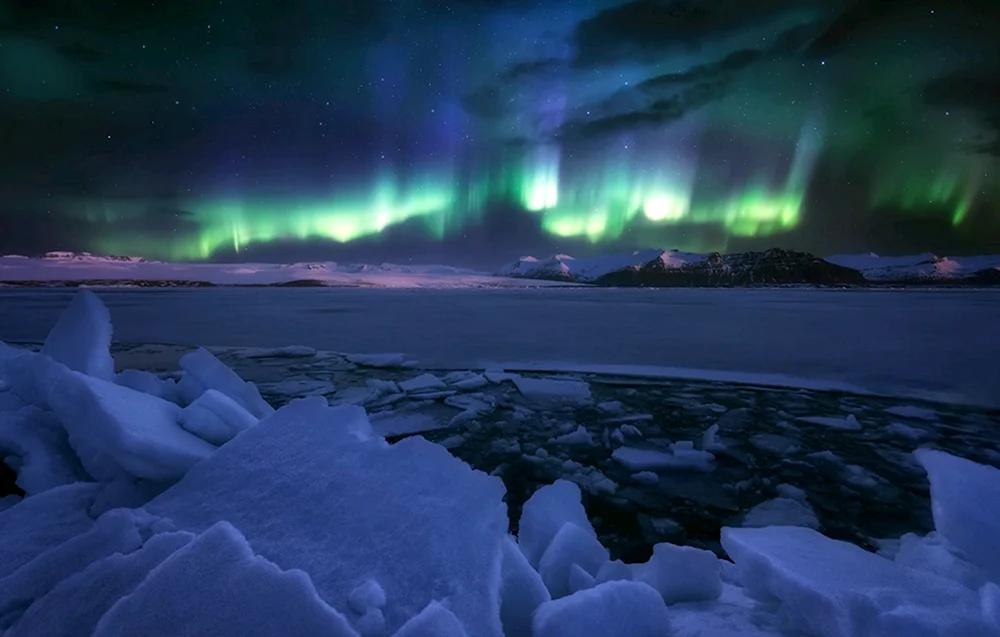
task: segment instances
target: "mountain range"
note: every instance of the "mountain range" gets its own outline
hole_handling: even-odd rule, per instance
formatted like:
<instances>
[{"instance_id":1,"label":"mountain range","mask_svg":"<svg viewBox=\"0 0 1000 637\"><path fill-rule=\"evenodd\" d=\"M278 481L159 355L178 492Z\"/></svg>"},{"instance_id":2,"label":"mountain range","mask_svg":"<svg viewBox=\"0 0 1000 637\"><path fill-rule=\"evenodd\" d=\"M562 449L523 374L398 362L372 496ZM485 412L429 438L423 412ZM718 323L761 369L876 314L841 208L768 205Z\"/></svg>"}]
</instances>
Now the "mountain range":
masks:
<instances>
[{"instance_id":1,"label":"mountain range","mask_svg":"<svg viewBox=\"0 0 1000 637\"><path fill-rule=\"evenodd\" d=\"M824 259L808 253L773 248L762 252L720 253L692 253L673 250L642 250L631 253L576 259L567 255L558 255L542 260L528 256L499 268L499 276L594 284L605 286L648 287L701 286L744 286L798 284L829 285L1000 285L1000 254L965 257L940 257L930 253L898 257L883 257L873 253L857 255L838 255Z\"/></svg>"},{"instance_id":2,"label":"mountain range","mask_svg":"<svg viewBox=\"0 0 1000 637\"><path fill-rule=\"evenodd\" d=\"M167 263L130 256L100 256L87 253L50 252L38 257L0 256L0 284L20 286L95 286L124 285L146 287L264 286L313 287L467 288L474 287L546 287L562 285L588 285L618 287L740 287L782 285L881 286L924 285L1000 285L1000 255L942 257L929 253L908 256L884 257L872 253L821 258L811 254L775 248L766 251L725 254L651 249L586 258L575 258L562 254L545 259L524 256L492 273L441 265L355 264L316 262L283 264L265 263Z\"/></svg>"}]
</instances>

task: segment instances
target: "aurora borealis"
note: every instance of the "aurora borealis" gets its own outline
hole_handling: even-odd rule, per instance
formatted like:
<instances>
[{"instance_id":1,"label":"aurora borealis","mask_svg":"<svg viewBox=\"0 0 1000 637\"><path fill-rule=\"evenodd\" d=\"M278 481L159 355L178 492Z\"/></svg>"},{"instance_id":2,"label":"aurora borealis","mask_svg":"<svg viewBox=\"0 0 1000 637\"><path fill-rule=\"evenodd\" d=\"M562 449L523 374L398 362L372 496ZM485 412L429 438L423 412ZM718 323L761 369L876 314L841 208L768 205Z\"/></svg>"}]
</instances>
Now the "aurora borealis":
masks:
<instances>
[{"instance_id":1,"label":"aurora borealis","mask_svg":"<svg viewBox=\"0 0 1000 637\"><path fill-rule=\"evenodd\" d=\"M655 246L704 251L783 246L817 252L1000 252L1000 7L988 0L854 2L846 0L554 0L550 2L413 0L154 2L149 6L60 0L53 3L14 2L0 5L0 125L2 132L0 251L25 253L63 249L185 260L407 259L489 265L530 252L588 253Z\"/></svg>"}]
</instances>

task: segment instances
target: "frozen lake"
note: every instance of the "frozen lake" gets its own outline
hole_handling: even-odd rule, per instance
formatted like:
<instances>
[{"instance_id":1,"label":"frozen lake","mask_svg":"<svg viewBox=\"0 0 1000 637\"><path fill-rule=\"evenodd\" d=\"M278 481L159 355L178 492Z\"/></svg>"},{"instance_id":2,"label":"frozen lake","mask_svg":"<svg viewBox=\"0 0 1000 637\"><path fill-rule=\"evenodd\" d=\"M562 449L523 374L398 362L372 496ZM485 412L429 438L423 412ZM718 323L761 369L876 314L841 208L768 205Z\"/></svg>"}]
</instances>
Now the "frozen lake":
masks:
<instances>
[{"instance_id":1,"label":"frozen lake","mask_svg":"<svg viewBox=\"0 0 1000 637\"><path fill-rule=\"evenodd\" d=\"M847 385L884 393L916 396L1000 406L1000 293L980 290L869 291L865 290L599 289L443 290L212 288L208 289L111 289L98 292L111 310L116 339L123 342L266 347L302 344L325 350L356 353L404 352L427 368L482 367L506 363L533 364L543 368L592 368L596 366L637 366L697 370L693 376L725 372L775 375ZM73 293L72 289L31 290L0 290L0 340L42 341Z\"/></svg>"}]
</instances>

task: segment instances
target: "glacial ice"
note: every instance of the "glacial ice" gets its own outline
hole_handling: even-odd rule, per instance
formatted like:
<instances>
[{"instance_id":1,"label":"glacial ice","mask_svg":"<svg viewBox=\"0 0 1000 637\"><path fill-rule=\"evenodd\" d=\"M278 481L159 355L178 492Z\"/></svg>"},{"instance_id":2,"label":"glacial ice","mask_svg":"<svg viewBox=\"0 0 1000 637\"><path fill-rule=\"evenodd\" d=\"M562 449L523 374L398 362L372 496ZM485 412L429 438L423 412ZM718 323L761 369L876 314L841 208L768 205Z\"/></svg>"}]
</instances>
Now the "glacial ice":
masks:
<instances>
[{"instance_id":1,"label":"glacial ice","mask_svg":"<svg viewBox=\"0 0 1000 637\"><path fill-rule=\"evenodd\" d=\"M234 400L256 418L263 418L274 413L274 409L262 398L255 385L245 381L207 350L201 348L180 358L180 366L185 373L178 385L179 392L188 403L193 402L208 389L214 389Z\"/></svg>"},{"instance_id":2,"label":"glacial ice","mask_svg":"<svg viewBox=\"0 0 1000 637\"><path fill-rule=\"evenodd\" d=\"M215 447L183 429L178 423L181 408L168 401L102 380L67 370L49 395L50 406L69 434L69 441L88 473L96 479L107 481L123 478L141 478L165 482L177 480L195 463L212 455Z\"/></svg>"},{"instance_id":3,"label":"glacial ice","mask_svg":"<svg viewBox=\"0 0 1000 637\"><path fill-rule=\"evenodd\" d=\"M566 480L558 480L552 484L541 487L523 505L519 526L518 544L531 566L537 569L543 555L564 524L570 523L591 535L597 537L581 502L582 496L579 486Z\"/></svg>"},{"instance_id":4,"label":"glacial ice","mask_svg":"<svg viewBox=\"0 0 1000 637\"><path fill-rule=\"evenodd\" d=\"M725 528L722 532L722 546L736 564L749 594L763 601L776 600L782 604L782 612L793 628L818 637L897 637L901 635L977 636L996 635L982 618L977 593L950 580L901 566L851 544L827 538L812 529L776 526L763 528Z\"/></svg>"},{"instance_id":5,"label":"glacial ice","mask_svg":"<svg viewBox=\"0 0 1000 637\"><path fill-rule=\"evenodd\" d=\"M937 532L965 555L967 559L982 568L993 581L1000 583L1000 479L1000 470L939 451L919 448L914 454L927 472L930 482L933 516Z\"/></svg>"},{"instance_id":6,"label":"glacial ice","mask_svg":"<svg viewBox=\"0 0 1000 637\"><path fill-rule=\"evenodd\" d=\"M108 381L114 378L114 364L110 351L112 329L110 313L97 296L90 290L83 289L78 291L49 334L40 352L73 370L97 378Z\"/></svg>"},{"instance_id":7,"label":"glacial ice","mask_svg":"<svg viewBox=\"0 0 1000 637\"><path fill-rule=\"evenodd\" d=\"M214 445L223 445L240 432L256 424L258 420L230 397L214 389L209 389L179 412L178 421L182 428L191 433Z\"/></svg>"}]
</instances>

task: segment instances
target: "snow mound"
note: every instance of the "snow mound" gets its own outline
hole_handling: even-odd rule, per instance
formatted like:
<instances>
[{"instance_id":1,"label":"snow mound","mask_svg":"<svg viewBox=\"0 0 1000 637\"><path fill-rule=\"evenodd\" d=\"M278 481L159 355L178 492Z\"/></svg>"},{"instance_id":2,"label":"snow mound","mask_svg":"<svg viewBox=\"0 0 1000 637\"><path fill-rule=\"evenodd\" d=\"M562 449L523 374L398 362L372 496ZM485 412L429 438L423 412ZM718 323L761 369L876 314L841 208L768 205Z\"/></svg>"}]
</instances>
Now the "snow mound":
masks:
<instances>
[{"instance_id":1,"label":"snow mound","mask_svg":"<svg viewBox=\"0 0 1000 637\"><path fill-rule=\"evenodd\" d=\"M382 610L390 634L432 601L447 599L449 608L468 630L476 626L477 634L500 636L499 601L501 543L508 527L501 480L470 469L439 446L413 437L388 447L382 439L359 440L344 420L346 407L330 408L321 397L295 401L222 446L210 460L198 464L179 482L147 505L150 512L173 520L181 529L200 532L220 521L228 521L240 530L257 552L283 569L301 569L310 575L322 600L347 615L350 593L370 578L382 585L388 603Z\"/></svg>"},{"instance_id":2,"label":"snow mound","mask_svg":"<svg viewBox=\"0 0 1000 637\"><path fill-rule=\"evenodd\" d=\"M305 573L296 570L284 571L254 553L242 535L228 523L220 522L168 557L130 594L122 598L102 617L93 633L94 637L134 637L168 635L222 635L267 636L283 634L292 635L328 635L332 637L357 637L345 618L321 601Z\"/></svg>"},{"instance_id":3,"label":"snow mound","mask_svg":"<svg viewBox=\"0 0 1000 637\"><path fill-rule=\"evenodd\" d=\"M94 562L84 569L62 581L45 596L34 602L6 634L7 637L28 637L47 634L68 637L90 637L101 618L118 600L129 594L144 580L152 570L171 554L188 543L194 536L188 533L163 533L152 537L138 550L125 554L115 553Z\"/></svg>"},{"instance_id":4,"label":"snow mound","mask_svg":"<svg viewBox=\"0 0 1000 637\"><path fill-rule=\"evenodd\" d=\"M110 313L101 301L93 292L84 289L77 292L70 304L64 311L49 334L42 348L41 353L65 365L71 369L104 380L112 380L114 376L114 363L110 353L112 330Z\"/></svg>"}]
</instances>

